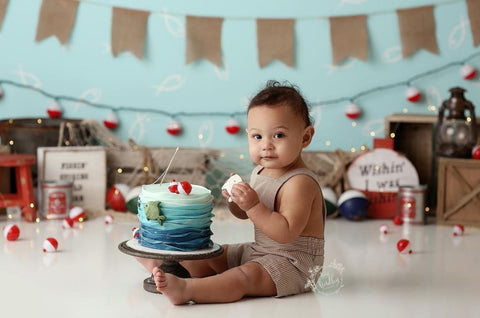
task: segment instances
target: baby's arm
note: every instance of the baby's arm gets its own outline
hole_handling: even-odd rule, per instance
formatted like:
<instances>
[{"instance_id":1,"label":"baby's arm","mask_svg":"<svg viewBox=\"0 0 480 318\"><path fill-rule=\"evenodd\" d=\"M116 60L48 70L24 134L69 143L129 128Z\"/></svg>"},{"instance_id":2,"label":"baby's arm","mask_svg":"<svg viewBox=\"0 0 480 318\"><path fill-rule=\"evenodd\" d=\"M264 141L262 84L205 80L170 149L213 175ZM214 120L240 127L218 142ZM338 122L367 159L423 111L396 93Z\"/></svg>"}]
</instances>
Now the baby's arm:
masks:
<instances>
[{"instance_id":1,"label":"baby's arm","mask_svg":"<svg viewBox=\"0 0 480 318\"><path fill-rule=\"evenodd\" d=\"M284 184L278 194L279 203L277 213L271 210L259 201L257 193L246 183L242 183L236 184L232 190L232 199L239 206L259 229L273 240L282 243L287 243L292 241L300 235L307 225L315 196L315 191L311 190L319 187L315 181L306 175L299 175L292 178Z\"/></svg>"}]
</instances>

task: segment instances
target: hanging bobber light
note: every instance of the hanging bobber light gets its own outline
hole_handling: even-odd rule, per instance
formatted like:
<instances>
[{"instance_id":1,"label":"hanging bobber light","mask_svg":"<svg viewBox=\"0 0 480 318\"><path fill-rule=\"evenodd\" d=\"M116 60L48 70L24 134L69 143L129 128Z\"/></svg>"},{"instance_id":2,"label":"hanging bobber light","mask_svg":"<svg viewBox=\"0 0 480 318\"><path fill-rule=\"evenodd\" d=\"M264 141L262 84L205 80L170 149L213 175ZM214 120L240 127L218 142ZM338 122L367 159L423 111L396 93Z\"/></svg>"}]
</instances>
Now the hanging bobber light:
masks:
<instances>
[{"instance_id":1,"label":"hanging bobber light","mask_svg":"<svg viewBox=\"0 0 480 318\"><path fill-rule=\"evenodd\" d=\"M59 118L62 114L63 110L59 103L56 100L47 107L47 113L50 118Z\"/></svg>"},{"instance_id":2,"label":"hanging bobber light","mask_svg":"<svg viewBox=\"0 0 480 318\"><path fill-rule=\"evenodd\" d=\"M112 111L104 118L103 122L106 127L110 129L115 129L118 125L119 123L118 118L114 112Z\"/></svg>"},{"instance_id":3,"label":"hanging bobber light","mask_svg":"<svg viewBox=\"0 0 480 318\"><path fill-rule=\"evenodd\" d=\"M356 104L352 102L350 102L346 107L345 111L345 115L349 118L352 119L356 119L360 117L362 112L359 106Z\"/></svg>"},{"instance_id":4,"label":"hanging bobber light","mask_svg":"<svg viewBox=\"0 0 480 318\"><path fill-rule=\"evenodd\" d=\"M226 131L230 134L238 134L241 128L239 122L233 118L232 118L228 120L225 126Z\"/></svg>"},{"instance_id":5,"label":"hanging bobber light","mask_svg":"<svg viewBox=\"0 0 480 318\"><path fill-rule=\"evenodd\" d=\"M168 124L166 130L169 134L174 136L179 135L182 131L182 127L179 122L174 119L172 119Z\"/></svg>"},{"instance_id":6,"label":"hanging bobber light","mask_svg":"<svg viewBox=\"0 0 480 318\"><path fill-rule=\"evenodd\" d=\"M422 95L420 90L417 88L413 86L409 86L406 91L406 99L410 102L417 102L420 100Z\"/></svg>"},{"instance_id":7,"label":"hanging bobber light","mask_svg":"<svg viewBox=\"0 0 480 318\"><path fill-rule=\"evenodd\" d=\"M475 78L476 74L476 70L472 65L468 64L464 64L461 68L460 72L462 77L467 80L471 80L471 79Z\"/></svg>"}]
</instances>

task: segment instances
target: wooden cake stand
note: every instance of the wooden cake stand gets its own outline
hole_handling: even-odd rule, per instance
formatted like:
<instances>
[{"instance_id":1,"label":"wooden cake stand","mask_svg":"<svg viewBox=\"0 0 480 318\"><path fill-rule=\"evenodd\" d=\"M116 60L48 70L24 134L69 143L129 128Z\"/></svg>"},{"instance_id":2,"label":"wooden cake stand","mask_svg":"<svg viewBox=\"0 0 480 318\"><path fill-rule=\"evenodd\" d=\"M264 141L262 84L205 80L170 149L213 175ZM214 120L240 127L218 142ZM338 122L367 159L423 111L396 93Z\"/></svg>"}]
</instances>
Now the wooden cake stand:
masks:
<instances>
[{"instance_id":1,"label":"wooden cake stand","mask_svg":"<svg viewBox=\"0 0 480 318\"><path fill-rule=\"evenodd\" d=\"M220 255L223 251L223 247L215 243L212 248L189 252L160 250L149 248L142 246L138 243L137 239L134 238L120 243L118 247L120 251L126 254L141 258L156 259L160 259L164 262L158 267L166 273L170 273L182 278L189 278L191 277L189 273L179 262L186 260L195 260L211 258ZM153 275L152 275L144 280L143 286L146 291L154 293L158 293L155 283L153 279Z\"/></svg>"}]
</instances>

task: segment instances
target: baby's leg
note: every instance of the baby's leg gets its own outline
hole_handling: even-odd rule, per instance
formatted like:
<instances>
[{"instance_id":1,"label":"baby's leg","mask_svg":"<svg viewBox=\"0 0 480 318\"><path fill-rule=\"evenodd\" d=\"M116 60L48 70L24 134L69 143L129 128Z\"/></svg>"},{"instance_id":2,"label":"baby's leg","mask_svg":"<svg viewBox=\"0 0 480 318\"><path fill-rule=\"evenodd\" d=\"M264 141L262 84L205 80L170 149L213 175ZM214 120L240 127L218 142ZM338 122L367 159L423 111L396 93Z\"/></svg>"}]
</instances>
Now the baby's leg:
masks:
<instances>
[{"instance_id":1,"label":"baby's leg","mask_svg":"<svg viewBox=\"0 0 480 318\"><path fill-rule=\"evenodd\" d=\"M212 258L200 260L196 260L182 261L181 264L183 266L188 270L191 276L195 278L211 276L217 274L224 272L228 269L227 255L228 245L223 245L223 252L218 256Z\"/></svg>"},{"instance_id":2,"label":"baby's leg","mask_svg":"<svg viewBox=\"0 0 480 318\"><path fill-rule=\"evenodd\" d=\"M218 256L209 259L195 260L183 261L179 263L186 268L192 277L204 277L214 275L223 272L228 269L227 258L227 253L228 245L224 245L222 254ZM150 273L153 272L153 269L161 265L163 260L157 259L152 259L136 257L137 261L143 265Z\"/></svg>"},{"instance_id":3,"label":"baby's leg","mask_svg":"<svg viewBox=\"0 0 480 318\"><path fill-rule=\"evenodd\" d=\"M159 268L155 268L153 272L154 278L158 291L162 292L174 304L183 304L192 301L199 303L218 303L233 302L241 299L245 296L272 296L276 295L276 287L270 276L260 264L254 262L250 262L223 272L223 273L208 277L202 278L183 279L167 273L162 272Z\"/></svg>"},{"instance_id":4,"label":"baby's leg","mask_svg":"<svg viewBox=\"0 0 480 318\"><path fill-rule=\"evenodd\" d=\"M151 273L155 267L157 267L161 265L162 263L162 261L158 259L151 259L145 258L135 257L137 261L141 264Z\"/></svg>"}]
</instances>

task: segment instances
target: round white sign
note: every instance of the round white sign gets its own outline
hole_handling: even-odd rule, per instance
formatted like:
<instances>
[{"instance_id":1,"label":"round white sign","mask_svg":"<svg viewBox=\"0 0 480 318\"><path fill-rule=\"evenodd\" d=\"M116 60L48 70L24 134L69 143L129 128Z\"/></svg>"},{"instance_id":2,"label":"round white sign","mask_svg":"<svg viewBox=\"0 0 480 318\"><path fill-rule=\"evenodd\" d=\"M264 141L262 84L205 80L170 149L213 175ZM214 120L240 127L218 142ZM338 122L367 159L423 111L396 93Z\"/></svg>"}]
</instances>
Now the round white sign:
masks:
<instances>
[{"instance_id":1,"label":"round white sign","mask_svg":"<svg viewBox=\"0 0 480 318\"><path fill-rule=\"evenodd\" d=\"M356 189L376 192L394 192L398 191L399 186L405 186L409 185L414 186L419 185L419 179L417 171L411 162L404 156L392 150L384 148L378 148L361 155L355 159L349 167L347 172L347 176L350 186Z\"/></svg>"}]
</instances>

